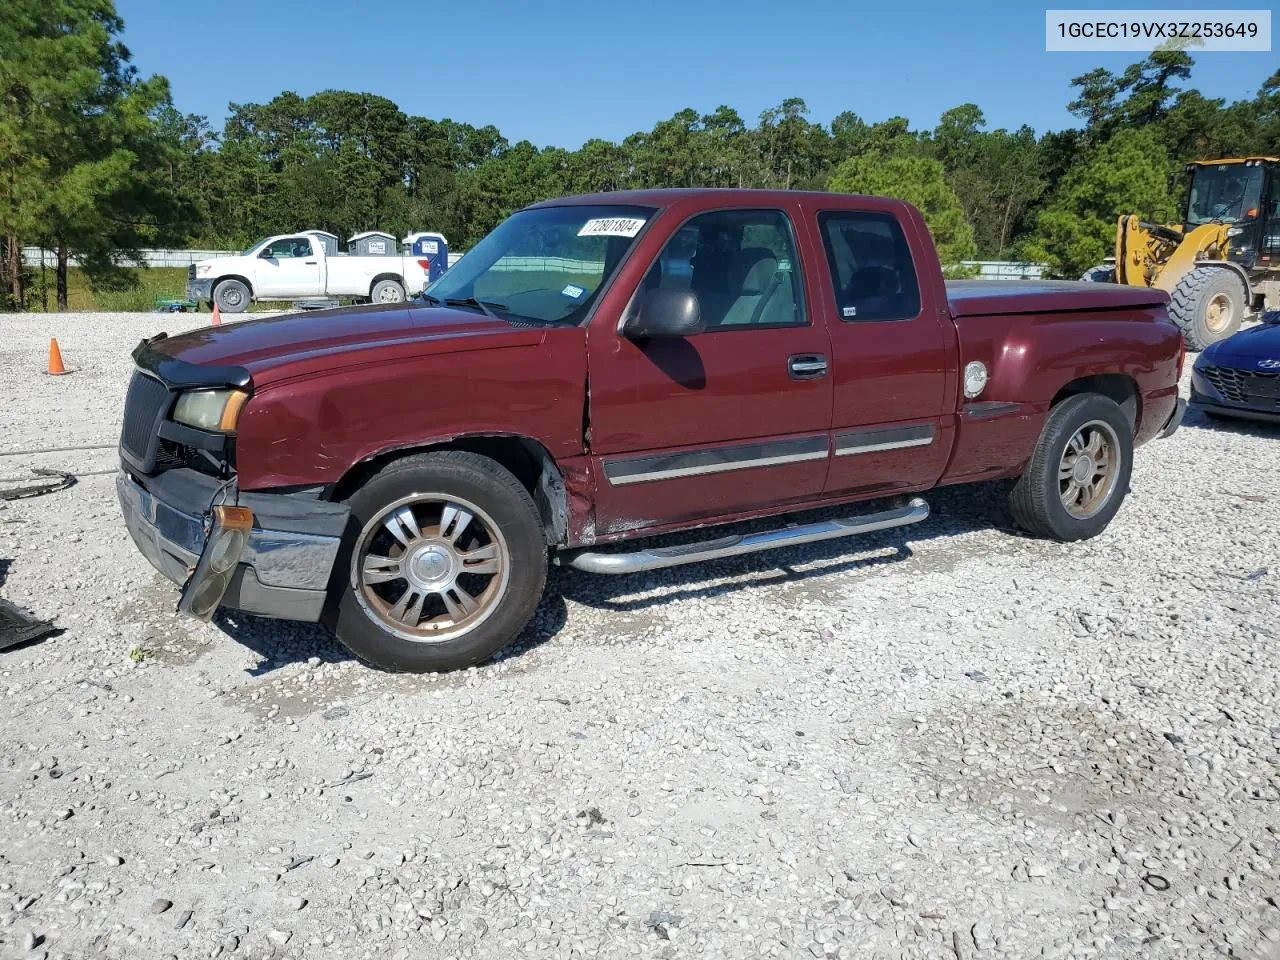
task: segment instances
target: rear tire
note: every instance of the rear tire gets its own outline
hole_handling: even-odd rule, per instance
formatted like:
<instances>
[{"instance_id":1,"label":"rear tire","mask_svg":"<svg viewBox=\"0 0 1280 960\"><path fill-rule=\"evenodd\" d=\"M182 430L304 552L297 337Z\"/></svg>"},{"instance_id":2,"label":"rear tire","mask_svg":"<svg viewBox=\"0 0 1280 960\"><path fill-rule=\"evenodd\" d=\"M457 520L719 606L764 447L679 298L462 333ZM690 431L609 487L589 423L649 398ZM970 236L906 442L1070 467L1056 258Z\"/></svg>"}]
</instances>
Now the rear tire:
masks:
<instances>
[{"instance_id":1,"label":"rear tire","mask_svg":"<svg viewBox=\"0 0 1280 960\"><path fill-rule=\"evenodd\" d=\"M251 302L251 293L247 285L239 280L227 279L219 282L213 292L213 303L216 303L222 313L239 313L247 309Z\"/></svg>"},{"instance_id":2,"label":"rear tire","mask_svg":"<svg viewBox=\"0 0 1280 960\"><path fill-rule=\"evenodd\" d=\"M1133 453L1132 428L1122 408L1112 400L1097 394L1079 394L1062 401L1050 411L1030 461L1010 495L1010 510L1017 525L1030 533L1066 542L1090 538L1104 531L1118 511L1128 491ZM1097 496L1085 495L1092 488Z\"/></svg>"},{"instance_id":3,"label":"rear tire","mask_svg":"<svg viewBox=\"0 0 1280 960\"><path fill-rule=\"evenodd\" d=\"M1084 272L1080 279L1086 282L1111 283L1115 283L1115 266L1103 263L1095 266Z\"/></svg>"},{"instance_id":4,"label":"rear tire","mask_svg":"<svg viewBox=\"0 0 1280 960\"><path fill-rule=\"evenodd\" d=\"M374 303L397 303L405 301L406 297L404 286L399 282L391 279L382 279L373 284L370 294L370 300Z\"/></svg>"},{"instance_id":5,"label":"rear tire","mask_svg":"<svg viewBox=\"0 0 1280 960\"><path fill-rule=\"evenodd\" d=\"M1239 329L1245 313L1245 289L1239 278L1229 269L1218 267L1197 267L1185 274L1179 281L1171 294L1169 316L1183 331L1187 349L1200 352L1213 343L1232 335Z\"/></svg>"},{"instance_id":6,"label":"rear tire","mask_svg":"<svg viewBox=\"0 0 1280 960\"><path fill-rule=\"evenodd\" d=\"M456 450L413 455L389 464L347 499L352 516L330 580L330 603L324 620L340 641L359 657L386 670L429 672L459 669L486 660L516 638L532 616L543 593L547 570L547 548L541 518L528 492L510 472L489 458Z\"/></svg>"}]
</instances>

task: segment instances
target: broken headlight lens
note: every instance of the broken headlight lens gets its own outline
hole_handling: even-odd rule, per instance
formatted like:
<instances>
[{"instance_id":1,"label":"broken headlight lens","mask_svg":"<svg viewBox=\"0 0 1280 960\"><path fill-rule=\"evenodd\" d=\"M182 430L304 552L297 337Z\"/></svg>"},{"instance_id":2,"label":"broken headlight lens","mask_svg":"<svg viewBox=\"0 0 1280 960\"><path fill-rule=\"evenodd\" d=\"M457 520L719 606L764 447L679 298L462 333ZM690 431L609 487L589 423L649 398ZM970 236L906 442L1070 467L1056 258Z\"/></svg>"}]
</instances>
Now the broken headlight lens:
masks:
<instances>
[{"instance_id":1,"label":"broken headlight lens","mask_svg":"<svg viewBox=\"0 0 1280 960\"><path fill-rule=\"evenodd\" d=\"M176 422L202 430L213 432L231 433L235 431L239 416L249 395L245 391L233 389L187 391L180 395L174 410L173 418Z\"/></svg>"}]
</instances>

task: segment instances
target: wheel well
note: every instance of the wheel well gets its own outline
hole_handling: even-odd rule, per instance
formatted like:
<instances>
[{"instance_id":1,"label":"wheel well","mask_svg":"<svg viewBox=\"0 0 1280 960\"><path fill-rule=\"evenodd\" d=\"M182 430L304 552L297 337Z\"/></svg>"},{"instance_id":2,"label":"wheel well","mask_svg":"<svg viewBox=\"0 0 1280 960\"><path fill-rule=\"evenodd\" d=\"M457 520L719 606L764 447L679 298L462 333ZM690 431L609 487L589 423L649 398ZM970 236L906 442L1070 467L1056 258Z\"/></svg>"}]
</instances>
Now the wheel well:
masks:
<instances>
[{"instance_id":1,"label":"wheel well","mask_svg":"<svg viewBox=\"0 0 1280 960\"><path fill-rule=\"evenodd\" d=\"M401 275L393 273L384 273L374 276L370 282L369 291L369 295L372 296L373 288L380 282L386 280L392 280L400 284L403 289L404 281Z\"/></svg>"},{"instance_id":2,"label":"wheel well","mask_svg":"<svg viewBox=\"0 0 1280 960\"><path fill-rule=\"evenodd\" d=\"M1238 264L1229 260L1196 260L1193 269L1204 267L1209 268L1224 269L1234 274L1241 282L1244 288L1245 298L1243 306L1247 310L1252 299L1252 285L1247 272Z\"/></svg>"},{"instance_id":3,"label":"wheel well","mask_svg":"<svg viewBox=\"0 0 1280 960\"><path fill-rule=\"evenodd\" d=\"M1053 398L1051 407L1072 396L1088 393L1095 393L1110 398L1121 407L1136 434L1141 412L1140 407L1140 395L1137 384L1130 376L1123 374L1098 374L1076 379L1063 386Z\"/></svg>"},{"instance_id":4,"label":"wheel well","mask_svg":"<svg viewBox=\"0 0 1280 960\"><path fill-rule=\"evenodd\" d=\"M252 283L245 277L238 275L225 275L217 278L210 287L210 293L211 297L215 294L219 285L228 280L234 280L244 284L249 291L252 297L254 292Z\"/></svg>"},{"instance_id":5,"label":"wheel well","mask_svg":"<svg viewBox=\"0 0 1280 960\"><path fill-rule=\"evenodd\" d=\"M409 455L426 452L452 450L474 453L492 459L512 473L531 495L542 519L548 544L564 543L566 537L568 509L566 489L561 475L553 459L543 446L535 440L512 434L487 434L453 438L449 440L385 452L356 464L334 486L328 495L331 501L343 501L389 463Z\"/></svg>"}]
</instances>

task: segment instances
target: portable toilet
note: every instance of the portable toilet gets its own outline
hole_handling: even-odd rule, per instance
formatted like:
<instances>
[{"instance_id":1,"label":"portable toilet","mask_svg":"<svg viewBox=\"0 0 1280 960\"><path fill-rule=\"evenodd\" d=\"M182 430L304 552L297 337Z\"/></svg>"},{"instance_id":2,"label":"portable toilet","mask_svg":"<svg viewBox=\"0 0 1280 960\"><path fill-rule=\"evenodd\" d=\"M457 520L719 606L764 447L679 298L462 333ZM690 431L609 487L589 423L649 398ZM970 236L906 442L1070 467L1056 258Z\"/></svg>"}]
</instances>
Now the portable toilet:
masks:
<instances>
[{"instance_id":1,"label":"portable toilet","mask_svg":"<svg viewBox=\"0 0 1280 960\"><path fill-rule=\"evenodd\" d=\"M433 282L443 275L449 266L447 241L443 234L432 232L415 232L407 235L403 241L412 255L420 260L429 261L426 266L429 282Z\"/></svg>"},{"instance_id":2,"label":"portable toilet","mask_svg":"<svg viewBox=\"0 0 1280 960\"><path fill-rule=\"evenodd\" d=\"M326 256L334 256L338 254L338 237L331 233L319 230L309 230L304 233L317 239L323 248Z\"/></svg>"},{"instance_id":3,"label":"portable toilet","mask_svg":"<svg viewBox=\"0 0 1280 960\"><path fill-rule=\"evenodd\" d=\"M396 255L398 251L396 240L393 234L372 230L353 235L348 241L347 253L354 255L369 256Z\"/></svg>"}]
</instances>

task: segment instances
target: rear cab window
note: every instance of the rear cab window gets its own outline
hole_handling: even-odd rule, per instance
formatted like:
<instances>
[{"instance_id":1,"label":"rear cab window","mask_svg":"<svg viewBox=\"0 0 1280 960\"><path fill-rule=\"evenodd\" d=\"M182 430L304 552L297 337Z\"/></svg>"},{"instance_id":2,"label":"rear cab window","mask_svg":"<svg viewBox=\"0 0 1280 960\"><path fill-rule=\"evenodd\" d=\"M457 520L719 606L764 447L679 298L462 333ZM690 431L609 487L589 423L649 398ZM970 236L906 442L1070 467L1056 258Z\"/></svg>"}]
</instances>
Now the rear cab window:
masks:
<instances>
[{"instance_id":1,"label":"rear cab window","mask_svg":"<svg viewBox=\"0 0 1280 960\"><path fill-rule=\"evenodd\" d=\"M918 280L907 239L898 220L891 213L867 211L824 211L817 216L832 283L837 312L842 321L851 322L908 320L920 314L921 298Z\"/></svg>"}]
</instances>

